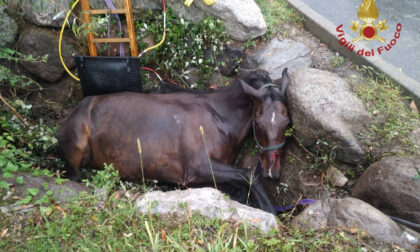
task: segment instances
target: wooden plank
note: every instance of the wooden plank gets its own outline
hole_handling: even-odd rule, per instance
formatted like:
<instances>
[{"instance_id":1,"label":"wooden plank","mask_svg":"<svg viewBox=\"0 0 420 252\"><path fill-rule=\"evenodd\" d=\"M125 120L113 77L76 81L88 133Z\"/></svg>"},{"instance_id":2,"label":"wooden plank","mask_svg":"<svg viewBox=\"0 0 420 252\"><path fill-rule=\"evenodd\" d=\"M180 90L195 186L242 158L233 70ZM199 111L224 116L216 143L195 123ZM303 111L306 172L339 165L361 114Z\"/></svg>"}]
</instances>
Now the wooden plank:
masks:
<instances>
[{"instance_id":1,"label":"wooden plank","mask_svg":"<svg viewBox=\"0 0 420 252\"><path fill-rule=\"evenodd\" d=\"M93 41L95 43L126 43L130 42L129 38L94 38Z\"/></svg>"},{"instance_id":2,"label":"wooden plank","mask_svg":"<svg viewBox=\"0 0 420 252\"><path fill-rule=\"evenodd\" d=\"M90 9L89 4L89 0L81 0L82 10L84 14L83 13L83 18L85 23L91 23L91 17L88 13L88 12ZM97 56L97 52L95 44L93 42L94 37L92 32L89 32L87 36L88 43L89 47L90 56Z\"/></svg>"},{"instance_id":3,"label":"wooden plank","mask_svg":"<svg viewBox=\"0 0 420 252\"><path fill-rule=\"evenodd\" d=\"M124 14L126 13L125 9L117 9L113 10L107 9L92 9L87 12L91 15L106 14Z\"/></svg>"},{"instance_id":4,"label":"wooden plank","mask_svg":"<svg viewBox=\"0 0 420 252\"><path fill-rule=\"evenodd\" d=\"M138 55L138 50L136 41L135 28L133 16L132 11L132 5L131 0L124 0L124 6L126 10L126 19L128 31L129 40L130 44L131 53L133 57L137 57Z\"/></svg>"}]
</instances>

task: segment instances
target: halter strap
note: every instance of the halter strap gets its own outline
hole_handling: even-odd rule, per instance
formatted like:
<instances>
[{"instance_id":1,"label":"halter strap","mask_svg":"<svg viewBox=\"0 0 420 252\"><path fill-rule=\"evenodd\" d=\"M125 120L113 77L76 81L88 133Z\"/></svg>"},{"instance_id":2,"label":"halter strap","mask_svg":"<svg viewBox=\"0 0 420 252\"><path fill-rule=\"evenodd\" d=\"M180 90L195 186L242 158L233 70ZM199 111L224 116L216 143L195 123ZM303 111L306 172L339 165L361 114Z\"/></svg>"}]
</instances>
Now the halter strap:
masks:
<instances>
[{"instance_id":1,"label":"halter strap","mask_svg":"<svg viewBox=\"0 0 420 252\"><path fill-rule=\"evenodd\" d=\"M271 83L267 83L269 84L265 84L258 89L263 89L269 87L275 87L279 88L279 86Z\"/></svg>"},{"instance_id":2,"label":"halter strap","mask_svg":"<svg viewBox=\"0 0 420 252\"><path fill-rule=\"evenodd\" d=\"M268 147L262 148L262 152L269 151L271 151L276 150L281 148L285 145L286 141L283 141L283 142L279 144L274 146L270 146Z\"/></svg>"}]
</instances>

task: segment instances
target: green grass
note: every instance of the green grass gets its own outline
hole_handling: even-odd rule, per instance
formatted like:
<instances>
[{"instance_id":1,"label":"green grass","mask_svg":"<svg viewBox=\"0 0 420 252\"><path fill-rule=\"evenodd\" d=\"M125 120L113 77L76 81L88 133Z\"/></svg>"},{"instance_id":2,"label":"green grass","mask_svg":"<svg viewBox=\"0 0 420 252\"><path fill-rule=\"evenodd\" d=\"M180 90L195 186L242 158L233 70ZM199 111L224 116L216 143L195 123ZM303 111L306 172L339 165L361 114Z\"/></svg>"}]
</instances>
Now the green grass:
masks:
<instances>
[{"instance_id":1,"label":"green grass","mask_svg":"<svg viewBox=\"0 0 420 252\"><path fill-rule=\"evenodd\" d=\"M6 234L0 241L0 250L7 251L15 250L44 251L67 251L71 250L92 251L191 251L284 251L297 250L316 251L320 250L335 251L358 251L367 235L360 232L349 232L342 230L304 231L285 225L267 234L263 234L257 230L243 224L209 219L196 214L181 216L162 216L142 215L135 212L132 201L124 197L115 197L115 193L102 204L92 195L84 194L78 199L67 205L61 205L62 209L57 209L52 206L42 208L30 214L6 216L0 212L0 232L8 228Z\"/></svg>"},{"instance_id":2,"label":"green grass","mask_svg":"<svg viewBox=\"0 0 420 252\"><path fill-rule=\"evenodd\" d=\"M267 25L268 31L269 33L273 33L277 32L277 28L280 24L291 23L296 23L300 24L304 21L303 17L290 7L285 0L256 0L257 5L259 6L261 10Z\"/></svg>"},{"instance_id":3,"label":"green grass","mask_svg":"<svg viewBox=\"0 0 420 252\"><path fill-rule=\"evenodd\" d=\"M336 68L342 65L343 63L344 65L345 59L341 56L336 56L332 58L331 57L330 63L332 67Z\"/></svg>"},{"instance_id":4,"label":"green grass","mask_svg":"<svg viewBox=\"0 0 420 252\"><path fill-rule=\"evenodd\" d=\"M355 92L363 102L373 117L375 118L376 122L369 125L369 132L362 135L362 139L373 148L382 148L389 149L395 146L399 146L401 154L412 154L418 151L419 147L413 144L409 137L412 131L419 126L419 114L410 109L409 104L413 99L403 95L401 88L397 85L386 75L375 72L372 68L366 67L360 69L366 76L361 84L355 86Z\"/></svg>"}]
</instances>

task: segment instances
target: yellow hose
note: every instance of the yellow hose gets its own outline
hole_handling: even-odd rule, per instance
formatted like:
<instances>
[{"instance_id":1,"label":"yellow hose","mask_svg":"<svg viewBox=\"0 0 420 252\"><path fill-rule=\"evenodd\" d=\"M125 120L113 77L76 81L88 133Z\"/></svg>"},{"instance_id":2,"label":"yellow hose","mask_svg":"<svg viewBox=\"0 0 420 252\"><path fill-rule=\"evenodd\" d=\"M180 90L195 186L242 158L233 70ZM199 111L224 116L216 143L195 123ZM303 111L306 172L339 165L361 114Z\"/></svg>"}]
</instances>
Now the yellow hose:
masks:
<instances>
[{"instance_id":1,"label":"yellow hose","mask_svg":"<svg viewBox=\"0 0 420 252\"><path fill-rule=\"evenodd\" d=\"M68 12L63 23L60 34L59 41L59 57L64 68L70 76L74 79L78 81L80 81L80 79L73 74L68 68L65 63L62 56L62 49L61 47L63 35L65 27L66 24L71 13L75 7L80 1L81 0L76 0L73 4L71 8Z\"/></svg>"},{"instance_id":2,"label":"yellow hose","mask_svg":"<svg viewBox=\"0 0 420 252\"><path fill-rule=\"evenodd\" d=\"M164 11L164 15L163 19L164 23L163 32L163 36L160 42L157 44L146 49L141 53L140 53L138 57L140 57L147 52L156 48L162 45L165 40L166 36L166 8Z\"/></svg>"}]
</instances>

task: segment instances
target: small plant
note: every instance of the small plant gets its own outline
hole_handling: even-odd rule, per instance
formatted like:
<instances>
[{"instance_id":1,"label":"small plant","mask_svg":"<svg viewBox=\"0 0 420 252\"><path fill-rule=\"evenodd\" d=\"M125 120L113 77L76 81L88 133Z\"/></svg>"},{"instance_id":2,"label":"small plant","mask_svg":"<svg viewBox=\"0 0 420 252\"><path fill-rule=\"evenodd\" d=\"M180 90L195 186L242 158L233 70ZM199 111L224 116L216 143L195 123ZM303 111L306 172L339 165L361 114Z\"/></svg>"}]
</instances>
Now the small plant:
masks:
<instances>
[{"instance_id":1,"label":"small plant","mask_svg":"<svg viewBox=\"0 0 420 252\"><path fill-rule=\"evenodd\" d=\"M336 56L332 58L331 57L330 63L332 67L336 68L342 65L344 62L345 61L343 57L341 56Z\"/></svg>"},{"instance_id":2,"label":"small plant","mask_svg":"<svg viewBox=\"0 0 420 252\"><path fill-rule=\"evenodd\" d=\"M167 12L167 29L171 32L168 32L164 44L155 50L149 52L142 56L142 64L152 66L156 69L167 73L169 78L178 79L183 78L188 79L188 69L191 67L197 67L201 76L203 76L204 82L195 83L195 87L204 88L204 83L215 71L218 71L219 63L216 58L219 53L224 50L225 44L230 41L220 20L209 17L201 20L197 25L173 14L172 10L169 8ZM152 37L156 41L160 41L162 38L163 29L161 21L163 17L161 13L149 11L142 20L136 21L137 41L143 41L148 38ZM149 46L146 43L140 42L140 48L143 50Z\"/></svg>"},{"instance_id":3,"label":"small plant","mask_svg":"<svg viewBox=\"0 0 420 252\"><path fill-rule=\"evenodd\" d=\"M57 127L52 128L44 124L42 120L37 125L29 125L27 129L18 118L3 106L0 110L0 129L1 127L0 144L0 171L7 176L17 171L24 172L37 168L50 168L48 167L60 168L64 167L62 161L57 158L51 158L51 153L53 153L58 140L54 137ZM32 106L26 104L20 100L15 100L10 102L18 111L22 115L27 116Z\"/></svg>"},{"instance_id":4,"label":"small plant","mask_svg":"<svg viewBox=\"0 0 420 252\"><path fill-rule=\"evenodd\" d=\"M417 169L417 173L419 174L416 174L413 178L414 181L416 181L420 179L420 167L418 168Z\"/></svg>"},{"instance_id":5,"label":"small plant","mask_svg":"<svg viewBox=\"0 0 420 252\"><path fill-rule=\"evenodd\" d=\"M94 176L92 178L92 183L95 187L96 188L104 188L108 190L110 190L114 189L119 182L120 181L118 172L119 171L114 169L113 164L104 164L104 169L102 170L98 170ZM90 181L89 180L84 180L88 187L90 183Z\"/></svg>"},{"instance_id":6,"label":"small plant","mask_svg":"<svg viewBox=\"0 0 420 252\"><path fill-rule=\"evenodd\" d=\"M17 90L20 89L29 90L27 89L33 86L37 86L40 91L43 88L35 81L23 75L14 74L11 70L4 66L0 66L0 86L4 86L8 88L13 97L17 97ZM0 60L5 60L17 63L17 62L21 61L36 62L46 62L48 58L48 54L41 57L34 57L31 55L25 55L15 50L8 48L0 48Z\"/></svg>"},{"instance_id":7,"label":"small plant","mask_svg":"<svg viewBox=\"0 0 420 252\"><path fill-rule=\"evenodd\" d=\"M331 146L327 140L323 139L318 139L316 143L316 152L311 161L310 169L315 170L319 170L319 171L328 169L334 161L335 159L335 152L336 146Z\"/></svg>"}]
</instances>

